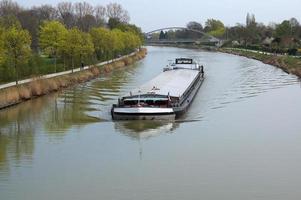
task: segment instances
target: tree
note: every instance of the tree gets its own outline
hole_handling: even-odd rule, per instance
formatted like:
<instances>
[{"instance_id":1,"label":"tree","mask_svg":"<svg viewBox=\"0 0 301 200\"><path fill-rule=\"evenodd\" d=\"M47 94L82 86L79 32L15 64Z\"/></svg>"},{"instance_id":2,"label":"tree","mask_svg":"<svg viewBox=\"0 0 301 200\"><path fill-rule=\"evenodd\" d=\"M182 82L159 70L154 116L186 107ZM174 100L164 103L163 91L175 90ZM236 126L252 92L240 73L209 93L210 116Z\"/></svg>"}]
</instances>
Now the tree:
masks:
<instances>
[{"instance_id":1,"label":"tree","mask_svg":"<svg viewBox=\"0 0 301 200\"><path fill-rule=\"evenodd\" d=\"M222 37L224 35L225 31L225 27L223 23L219 20L212 19L208 19L205 24L205 30L204 28L205 32L206 32L211 35L215 37Z\"/></svg>"},{"instance_id":2,"label":"tree","mask_svg":"<svg viewBox=\"0 0 301 200\"><path fill-rule=\"evenodd\" d=\"M109 19L112 18L116 19L120 22L124 23L128 23L130 21L130 17L127 10L123 9L123 7L119 4L115 3L111 3L107 5L106 9L107 13L106 11L107 16Z\"/></svg>"},{"instance_id":3,"label":"tree","mask_svg":"<svg viewBox=\"0 0 301 200\"><path fill-rule=\"evenodd\" d=\"M66 35L66 38L63 43L62 47L61 47L64 51L69 57L71 59L72 71L73 72L75 61L75 59L79 57L81 61L83 57L93 54L94 50L94 48L91 37L89 34L81 32L78 28L71 28Z\"/></svg>"},{"instance_id":4,"label":"tree","mask_svg":"<svg viewBox=\"0 0 301 200\"><path fill-rule=\"evenodd\" d=\"M87 58L92 55L93 55L94 51L94 44L93 44L91 35L88 33L80 32L81 39L80 42L79 47L80 45L79 52L79 56L81 63L83 63L83 59L85 58Z\"/></svg>"},{"instance_id":5,"label":"tree","mask_svg":"<svg viewBox=\"0 0 301 200\"><path fill-rule=\"evenodd\" d=\"M40 22L47 20L49 21L52 20L56 20L58 16L58 14L57 9L50 5L44 4L46 5L42 5L38 7L33 7L31 10L35 11L38 19L39 19Z\"/></svg>"},{"instance_id":6,"label":"tree","mask_svg":"<svg viewBox=\"0 0 301 200\"><path fill-rule=\"evenodd\" d=\"M67 30L64 25L57 21L47 21L41 26L40 31L40 45L44 52L49 54L49 55L54 57L55 65L55 73L57 70L57 59L59 47L61 47L62 46L65 39L66 38Z\"/></svg>"},{"instance_id":7,"label":"tree","mask_svg":"<svg viewBox=\"0 0 301 200\"><path fill-rule=\"evenodd\" d=\"M75 24L75 17L74 8L71 2L60 2L57 6L58 13L59 17L63 23L68 28L72 28Z\"/></svg>"},{"instance_id":8,"label":"tree","mask_svg":"<svg viewBox=\"0 0 301 200\"><path fill-rule=\"evenodd\" d=\"M252 26L252 25L256 24L255 15L253 14L249 14L248 12L246 19L246 27Z\"/></svg>"},{"instance_id":9,"label":"tree","mask_svg":"<svg viewBox=\"0 0 301 200\"><path fill-rule=\"evenodd\" d=\"M20 12L21 8L18 4L19 3L14 2L10 0L3 0L1 1L0 2L0 16L18 16L16 15Z\"/></svg>"},{"instance_id":10,"label":"tree","mask_svg":"<svg viewBox=\"0 0 301 200\"><path fill-rule=\"evenodd\" d=\"M301 33L301 29L299 21L295 18L292 18L288 21L290 21L291 30L291 34L296 38L297 38L299 37Z\"/></svg>"},{"instance_id":11,"label":"tree","mask_svg":"<svg viewBox=\"0 0 301 200\"><path fill-rule=\"evenodd\" d=\"M30 34L27 30L23 30L15 27L10 28L4 32L3 37L3 41L4 53L7 60L11 62L15 70L16 85L17 83L18 85L19 73L19 64L27 62L31 52L30 46L31 42Z\"/></svg>"},{"instance_id":12,"label":"tree","mask_svg":"<svg viewBox=\"0 0 301 200\"><path fill-rule=\"evenodd\" d=\"M166 39L166 35L165 34L162 30L160 31L159 40Z\"/></svg>"},{"instance_id":13,"label":"tree","mask_svg":"<svg viewBox=\"0 0 301 200\"><path fill-rule=\"evenodd\" d=\"M75 3L74 6L75 16L77 20L77 25L81 31L88 31L91 26L95 25L96 23L95 17L93 16L94 12L94 9L92 5L86 2L77 2L79 3ZM86 30L87 28L88 30Z\"/></svg>"},{"instance_id":14,"label":"tree","mask_svg":"<svg viewBox=\"0 0 301 200\"><path fill-rule=\"evenodd\" d=\"M111 55L112 57L113 45L113 41L110 30L109 30L105 28L93 28L92 30L91 28L90 34L92 38L93 43L95 48L95 52L98 60L102 60L110 58Z\"/></svg>"},{"instance_id":15,"label":"tree","mask_svg":"<svg viewBox=\"0 0 301 200\"><path fill-rule=\"evenodd\" d=\"M111 32L113 39L113 53L114 57L118 56L118 55L123 53L125 49L125 44L123 39L124 33L123 31L122 33L122 31L118 29L115 29L111 31Z\"/></svg>"},{"instance_id":16,"label":"tree","mask_svg":"<svg viewBox=\"0 0 301 200\"><path fill-rule=\"evenodd\" d=\"M194 21L192 21L188 23L186 27L189 29L191 29L201 31L203 30L203 26L199 23Z\"/></svg>"},{"instance_id":17,"label":"tree","mask_svg":"<svg viewBox=\"0 0 301 200\"><path fill-rule=\"evenodd\" d=\"M99 26L103 26L106 22L106 8L103 6L99 5L95 7L94 10L95 17L97 25Z\"/></svg>"},{"instance_id":18,"label":"tree","mask_svg":"<svg viewBox=\"0 0 301 200\"><path fill-rule=\"evenodd\" d=\"M64 41L62 46L61 47L64 51L69 57L71 61L72 72L73 72L74 66L74 60L79 53L78 53L80 46L81 42L79 41L81 40L80 31L77 29L79 28L73 28L67 31L69 32L66 34L66 38Z\"/></svg>"},{"instance_id":19,"label":"tree","mask_svg":"<svg viewBox=\"0 0 301 200\"><path fill-rule=\"evenodd\" d=\"M118 27L121 23L118 18L109 18L108 22L108 26L111 30Z\"/></svg>"},{"instance_id":20,"label":"tree","mask_svg":"<svg viewBox=\"0 0 301 200\"><path fill-rule=\"evenodd\" d=\"M31 48L35 51L37 52L38 50L38 34L39 30L40 20L38 17L37 11L35 10L23 10L18 13L18 20L20 21L22 28L28 30L31 36L32 41Z\"/></svg>"},{"instance_id":21,"label":"tree","mask_svg":"<svg viewBox=\"0 0 301 200\"><path fill-rule=\"evenodd\" d=\"M290 23L290 21L286 20L285 19L282 23L276 26L276 31L275 29L276 36L281 38L284 37L291 36L292 34L292 27Z\"/></svg>"},{"instance_id":22,"label":"tree","mask_svg":"<svg viewBox=\"0 0 301 200\"><path fill-rule=\"evenodd\" d=\"M245 41L245 45L248 45L249 43L253 44L257 42L258 42L259 34L259 30L257 28L257 24L255 19L255 15L253 14L249 14L248 12L246 19L246 24L244 36Z\"/></svg>"},{"instance_id":23,"label":"tree","mask_svg":"<svg viewBox=\"0 0 301 200\"><path fill-rule=\"evenodd\" d=\"M5 32L4 28L0 27L0 66L3 62L4 64L5 59L4 48L4 30Z\"/></svg>"}]
</instances>

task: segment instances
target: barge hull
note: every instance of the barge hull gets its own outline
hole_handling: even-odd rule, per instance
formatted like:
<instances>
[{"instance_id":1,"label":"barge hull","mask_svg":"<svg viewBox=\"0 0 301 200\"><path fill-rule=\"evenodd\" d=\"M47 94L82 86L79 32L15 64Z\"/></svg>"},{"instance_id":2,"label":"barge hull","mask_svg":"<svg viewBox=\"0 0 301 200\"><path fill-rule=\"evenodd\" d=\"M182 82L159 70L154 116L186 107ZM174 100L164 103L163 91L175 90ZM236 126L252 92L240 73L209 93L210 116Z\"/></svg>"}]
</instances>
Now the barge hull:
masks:
<instances>
[{"instance_id":1,"label":"barge hull","mask_svg":"<svg viewBox=\"0 0 301 200\"><path fill-rule=\"evenodd\" d=\"M172 108L155 108L149 107L147 108L143 107L123 108L113 107L111 111L112 116L114 120L171 120L175 119L176 114L174 112Z\"/></svg>"},{"instance_id":2,"label":"barge hull","mask_svg":"<svg viewBox=\"0 0 301 200\"><path fill-rule=\"evenodd\" d=\"M114 120L174 120L176 116L176 114L175 113L161 114L136 114L138 115L132 114L122 114L114 112L112 115Z\"/></svg>"}]
</instances>

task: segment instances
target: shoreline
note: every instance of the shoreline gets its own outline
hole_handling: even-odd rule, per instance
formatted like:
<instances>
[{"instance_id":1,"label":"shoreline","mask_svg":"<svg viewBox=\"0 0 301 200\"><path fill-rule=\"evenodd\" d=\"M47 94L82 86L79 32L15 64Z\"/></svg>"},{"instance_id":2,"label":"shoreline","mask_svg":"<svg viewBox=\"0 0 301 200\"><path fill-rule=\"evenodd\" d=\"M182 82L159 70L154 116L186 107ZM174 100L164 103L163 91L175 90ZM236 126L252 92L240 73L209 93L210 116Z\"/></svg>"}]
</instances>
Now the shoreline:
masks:
<instances>
[{"instance_id":1,"label":"shoreline","mask_svg":"<svg viewBox=\"0 0 301 200\"><path fill-rule=\"evenodd\" d=\"M268 64L281 69L286 73L295 75L300 78L301 78L301 59L288 56L280 55L274 55L270 54L253 52L249 51L238 50L221 48L216 50L219 52L245 57L251 59L257 60L265 64Z\"/></svg>"},{"instance_id":2,"label":"shoreline","mask_svg":"<svg viewBox=\"0 0 301 200\"><path fill-rule=\"evenodd\" d=\"M82 70L79 70L69 74L69 71L62 73L52 77L49 75L47 75L51 77L44 76L26 80L26 82L16 85L9 85L5 88L0 89L0 110L16 105L25 101L49 94L63 89L69 87L89 81L98 77L102 74L107 74L111 72L115 69L121 68L132 64L142 59L146 56L147 52L147 48L143 48L138 51L130 54L119 59L115 59L96 64L90 67L86 67Z\"/></svg>"},{"instance_id":3,"label":"shoreline","mask_svg":"<svg viewBox=\"0 0 301 200\"><path fill-rule=\"evenodd\" d=\"M295 75L300 78L301 78L301 58L297 58L289 56L279 55L274 55L262 52L262 53L247 51L236 49L231 49L221 48L201 46L191 45L167 45L164 46L173 47L179 48L194 49L198 49L208 51L213 51L235 55L240 56L259 61L265 64L268 64L281 69L286 73ZM150 45L151 46L163 46L165 45Z\"/></svg>"}]
</instances>

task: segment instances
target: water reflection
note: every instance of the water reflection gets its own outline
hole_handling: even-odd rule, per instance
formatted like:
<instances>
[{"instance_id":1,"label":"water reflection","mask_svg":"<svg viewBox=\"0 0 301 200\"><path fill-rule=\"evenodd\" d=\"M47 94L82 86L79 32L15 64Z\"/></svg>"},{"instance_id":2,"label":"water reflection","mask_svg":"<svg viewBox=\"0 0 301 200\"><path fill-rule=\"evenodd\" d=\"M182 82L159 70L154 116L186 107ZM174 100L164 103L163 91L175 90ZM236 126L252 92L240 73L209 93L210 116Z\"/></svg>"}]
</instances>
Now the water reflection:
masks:
<instances>
[{"instance_id":1,"label":"water reflection","mask_svg":"<svg viewBox=\"0 0 301 200\"><path fill-rule=\"evenodd\" d=\"M50 133L59 132L66 132L74 126L82 126L86 124L94 123L102 121L101 119L87 114L88 110L92 111L96 109L90 106L92 105L89 101L89 96L82 90L75 89L71 89L59 95L57 94L54 98L49 106L48 104L47 115L44 120L44 127L46 131Z\"/></svg>"},{"instance_id":2,"label":"water reflection","mask_svg":"<svg viewBox=\"0 0 301 200\"><path fill-rule=\"evenodd\" d=\"M0 171L2 172L9 173L10 166L31 165L32 158L35 148L35 134L41 119L41 113L45 110L45 106L52 101L50 97L45 98L43 97L28 101L23 103L17 106L6 109L0 112ZM4 178L6 176L0 176L0 178Z\"/></svg>"},{"instance_id":3,"label":"water reflection","mask_svg":"<svg viewBox=\"0 0 301 200\"><path fill-rule=\"evenodd\" d=\"M139 140L142 139L149 139L149 138L157 136L164 133L172 133L175 129L179 127L179 123L173 122L155 121L151 121L145 120L143 121L124 121L115 122L114 125L115 130L121 133L130 137L130 138Z\"/></svg>"}]
</instances>

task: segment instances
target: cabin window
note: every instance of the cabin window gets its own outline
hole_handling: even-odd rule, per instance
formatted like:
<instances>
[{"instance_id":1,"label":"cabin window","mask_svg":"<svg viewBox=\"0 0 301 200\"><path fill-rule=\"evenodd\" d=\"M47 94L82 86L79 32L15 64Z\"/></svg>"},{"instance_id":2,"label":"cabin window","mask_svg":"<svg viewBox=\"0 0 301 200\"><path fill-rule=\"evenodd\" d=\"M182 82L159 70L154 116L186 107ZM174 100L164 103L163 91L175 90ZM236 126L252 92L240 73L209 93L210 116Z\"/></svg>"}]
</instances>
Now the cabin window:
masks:
<instances>
[{"instance_id":1,"label":"cabin window","mask_svg":"<svg viewBox=\"0 0 301 200\"><path fill-rule=\"evenodd\" d=\"M162 105L167 105L168 103L168 101L160 100L156 101L155 100L155 105L164 106Z\"/></svg>"},{"instance_id":2,"label":"cabin window","mask_svg":"<svg viewBox=\"0 0 301 200\"><path fill-rule=\"evenodd\" d=\"M150 105L154 105L154 101L152 100L146 100L145 102L146 104L152 106Z\"/></svg>"},{"instance_id":3,"label":"cabin window","mask_svg":"<svg viewBox=\"0 0 301 200\"><path fill-rule=\"evenodd\" d=\"M124 105L130 106L135 105L139 102L135 100L126 100L125 102L124 100Z\"/></svg>"}]
</instances>

